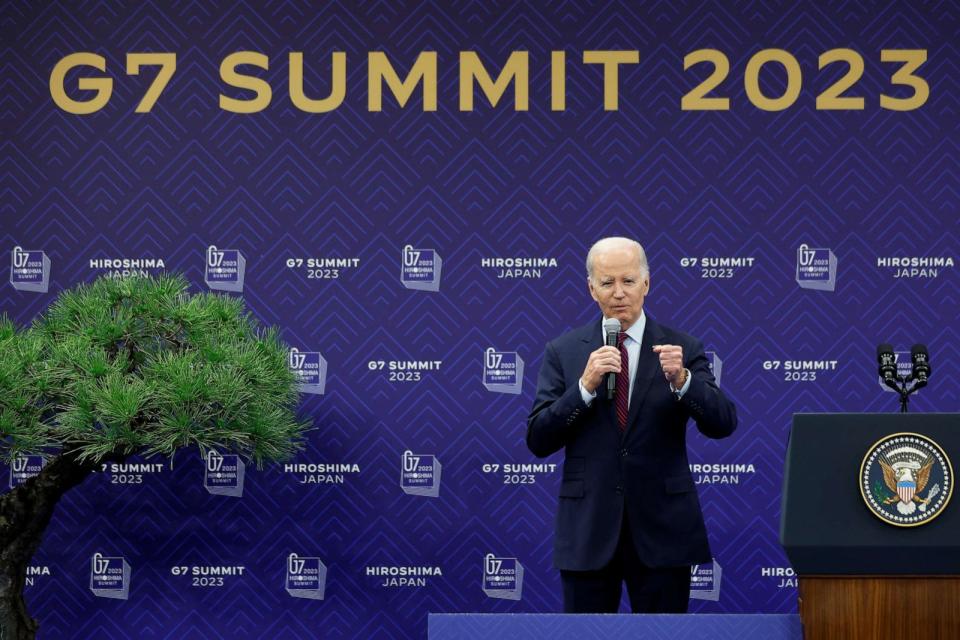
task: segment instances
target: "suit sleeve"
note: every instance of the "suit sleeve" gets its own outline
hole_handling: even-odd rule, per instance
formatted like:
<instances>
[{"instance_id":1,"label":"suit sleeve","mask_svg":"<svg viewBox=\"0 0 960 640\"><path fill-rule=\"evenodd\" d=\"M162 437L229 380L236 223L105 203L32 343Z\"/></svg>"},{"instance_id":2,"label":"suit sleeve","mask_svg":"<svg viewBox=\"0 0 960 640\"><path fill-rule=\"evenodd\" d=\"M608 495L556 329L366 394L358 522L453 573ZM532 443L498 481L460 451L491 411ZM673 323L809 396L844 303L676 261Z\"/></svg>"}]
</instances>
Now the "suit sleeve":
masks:
<instances>
[{"instance_id":1,"label":"suit sleeve","mask_svg":"<svg viewBox=\"0 0 960 640\"><path fill-rule=\"evenodd\" d=\"M711 438L723 438L732 434L737 427L737 416L735 406L718 387L709 366L701 341L694 339L690 356L687 365L691 378L690 387L680 400L695 421L700 432Z\"/></svg>"},{"instance_id":2,"label":"suit sleeve","mask_svg":"<svg viewBox=\"0 0 960 640\"><path fill-rule=\"evenodd\" d=\"M563 448L576 432L580 421L590 409L583 403L578 384L567 387L559 356L553 344L548 342L539 374L535 401L527 421L526 443L531 452L538 457L545 457Z\"/></svg>"}]
</instances>

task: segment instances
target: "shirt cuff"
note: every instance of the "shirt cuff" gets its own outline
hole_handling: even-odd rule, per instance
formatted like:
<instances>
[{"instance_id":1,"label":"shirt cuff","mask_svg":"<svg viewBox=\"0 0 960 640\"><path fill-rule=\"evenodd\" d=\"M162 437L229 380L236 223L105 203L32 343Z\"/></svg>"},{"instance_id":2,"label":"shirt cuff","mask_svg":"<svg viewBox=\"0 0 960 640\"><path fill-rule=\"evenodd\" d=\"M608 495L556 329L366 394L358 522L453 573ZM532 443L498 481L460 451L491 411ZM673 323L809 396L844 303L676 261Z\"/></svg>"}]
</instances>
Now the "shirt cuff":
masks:
<instances>
[{"instance_id":1,"label":"shirt cuff","mask_svg":"<svg viewBox=\"0 0 960 640\"><path fill-rule=\"evenodd\" d=\"M682 398L689 388L692 377L689 370L685 368L686 376L684 385L678 390L673 387L672 382L670 385L671 389L674 393L678 399ZM580 390L583 391L582 385Z\"/></svg>"},{"instance_id":2,"label":"shirt cuff","mask_svg":"<svg viewBox=\"0 0 960 640\"><path fill-rule=\"evenodd\" d=\"M596 392L591 393L586 390L581 380L578 380L578 385L582 400L586 406L590 406L592 402L596 397Z\"/></svg>"}]
</instances>

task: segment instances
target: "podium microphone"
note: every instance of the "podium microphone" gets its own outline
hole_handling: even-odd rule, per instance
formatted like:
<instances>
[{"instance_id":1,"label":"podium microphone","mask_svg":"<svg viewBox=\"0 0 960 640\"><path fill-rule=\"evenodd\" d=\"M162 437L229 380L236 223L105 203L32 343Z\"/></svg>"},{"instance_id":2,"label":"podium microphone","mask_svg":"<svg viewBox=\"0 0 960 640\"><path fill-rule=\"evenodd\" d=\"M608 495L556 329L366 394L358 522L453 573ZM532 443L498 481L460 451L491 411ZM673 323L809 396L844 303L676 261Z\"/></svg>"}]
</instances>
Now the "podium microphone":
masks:
<instances>
[{"instance_id":1,"label":"podium microphone","mask_svg":"<svg viewBox=\"0 0 960 640\"><path fill-rule=\"evenodd\" d=\"M922 344L914 344L911 349L912 371L911 377L916 381L916 388L925 387L928 383L928 378L931 372L931 368L929 364L929 354L926 346Z\"/></svg>"},{"instance_id":2,"label":"podium microphone","mask_svg":"<svg viewBox=\"0 0 960 640\"><path fill-rule=\"evenodd\" d=\"M615 318L610 318L603 321L602 325L605 337L605 345L610 346L617 347L618 337L621 328L621 324L619 320ZM607 399L610 400L614 398L616 386L616 374L612 372L607 374Z\"/></svg>"},{"instance_id":3,"label":"podium microphone","mask_svg":"<svg viewBox=\"0 0 960 640\"><path fill-rule=\"evenodd\" d=\"M885 385L899 392L897 374L896 359L892 345L884 343L877 346L877 354L879 365L879 374Z\"/></svg>"}]
</instances>

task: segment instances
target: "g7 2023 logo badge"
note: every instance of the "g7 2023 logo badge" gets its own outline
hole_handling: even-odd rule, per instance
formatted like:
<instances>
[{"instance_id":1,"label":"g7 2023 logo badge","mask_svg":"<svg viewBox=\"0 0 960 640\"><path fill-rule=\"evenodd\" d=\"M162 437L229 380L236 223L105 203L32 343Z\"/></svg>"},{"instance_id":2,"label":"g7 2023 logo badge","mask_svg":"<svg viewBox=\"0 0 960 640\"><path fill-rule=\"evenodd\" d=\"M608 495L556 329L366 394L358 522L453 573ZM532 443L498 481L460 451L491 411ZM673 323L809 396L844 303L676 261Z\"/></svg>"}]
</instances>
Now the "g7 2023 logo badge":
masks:
<instances>
[{"instance_id":1,"label":"g7 2023 logo badge","mask_svg":"<svg viewBox=\"0 0 960 640\"><path fill-rule=\"evenodd\" d=\"M941 447L926 436L914 433L896 433L883 438L869 449L862 463L860 473L860 487L863 498L871 512L885 522L896 526L909 527L925 524L939 515L949 502L953 489L953 471L950 461Z\"/></svg>"}]
</instances>

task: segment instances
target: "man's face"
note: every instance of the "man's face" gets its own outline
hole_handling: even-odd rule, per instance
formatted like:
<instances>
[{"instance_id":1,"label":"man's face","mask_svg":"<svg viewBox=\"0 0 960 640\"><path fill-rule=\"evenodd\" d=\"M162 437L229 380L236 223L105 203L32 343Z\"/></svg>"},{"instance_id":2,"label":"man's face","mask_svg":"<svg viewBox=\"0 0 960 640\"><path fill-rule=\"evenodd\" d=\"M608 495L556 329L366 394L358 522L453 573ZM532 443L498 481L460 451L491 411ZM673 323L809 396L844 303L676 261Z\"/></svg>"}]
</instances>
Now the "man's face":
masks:
<instances>
[{"instance_id":1,"label":"man's face","mask_svg":"<svg viewBox=\"0 0 960 640\"><path fill-rule=\"evenodd\" d=\"M649 290L649 277L644 277L641 272L638 252L632 248L624 247L607 250L594 256L592 265L593 273L592 278L588 278L588 286L592 297L598 304L604 316L608 318L617 318L621 323L622 330L626 330L640 317L645 297Z\"/></svg>"}]
</instances>

